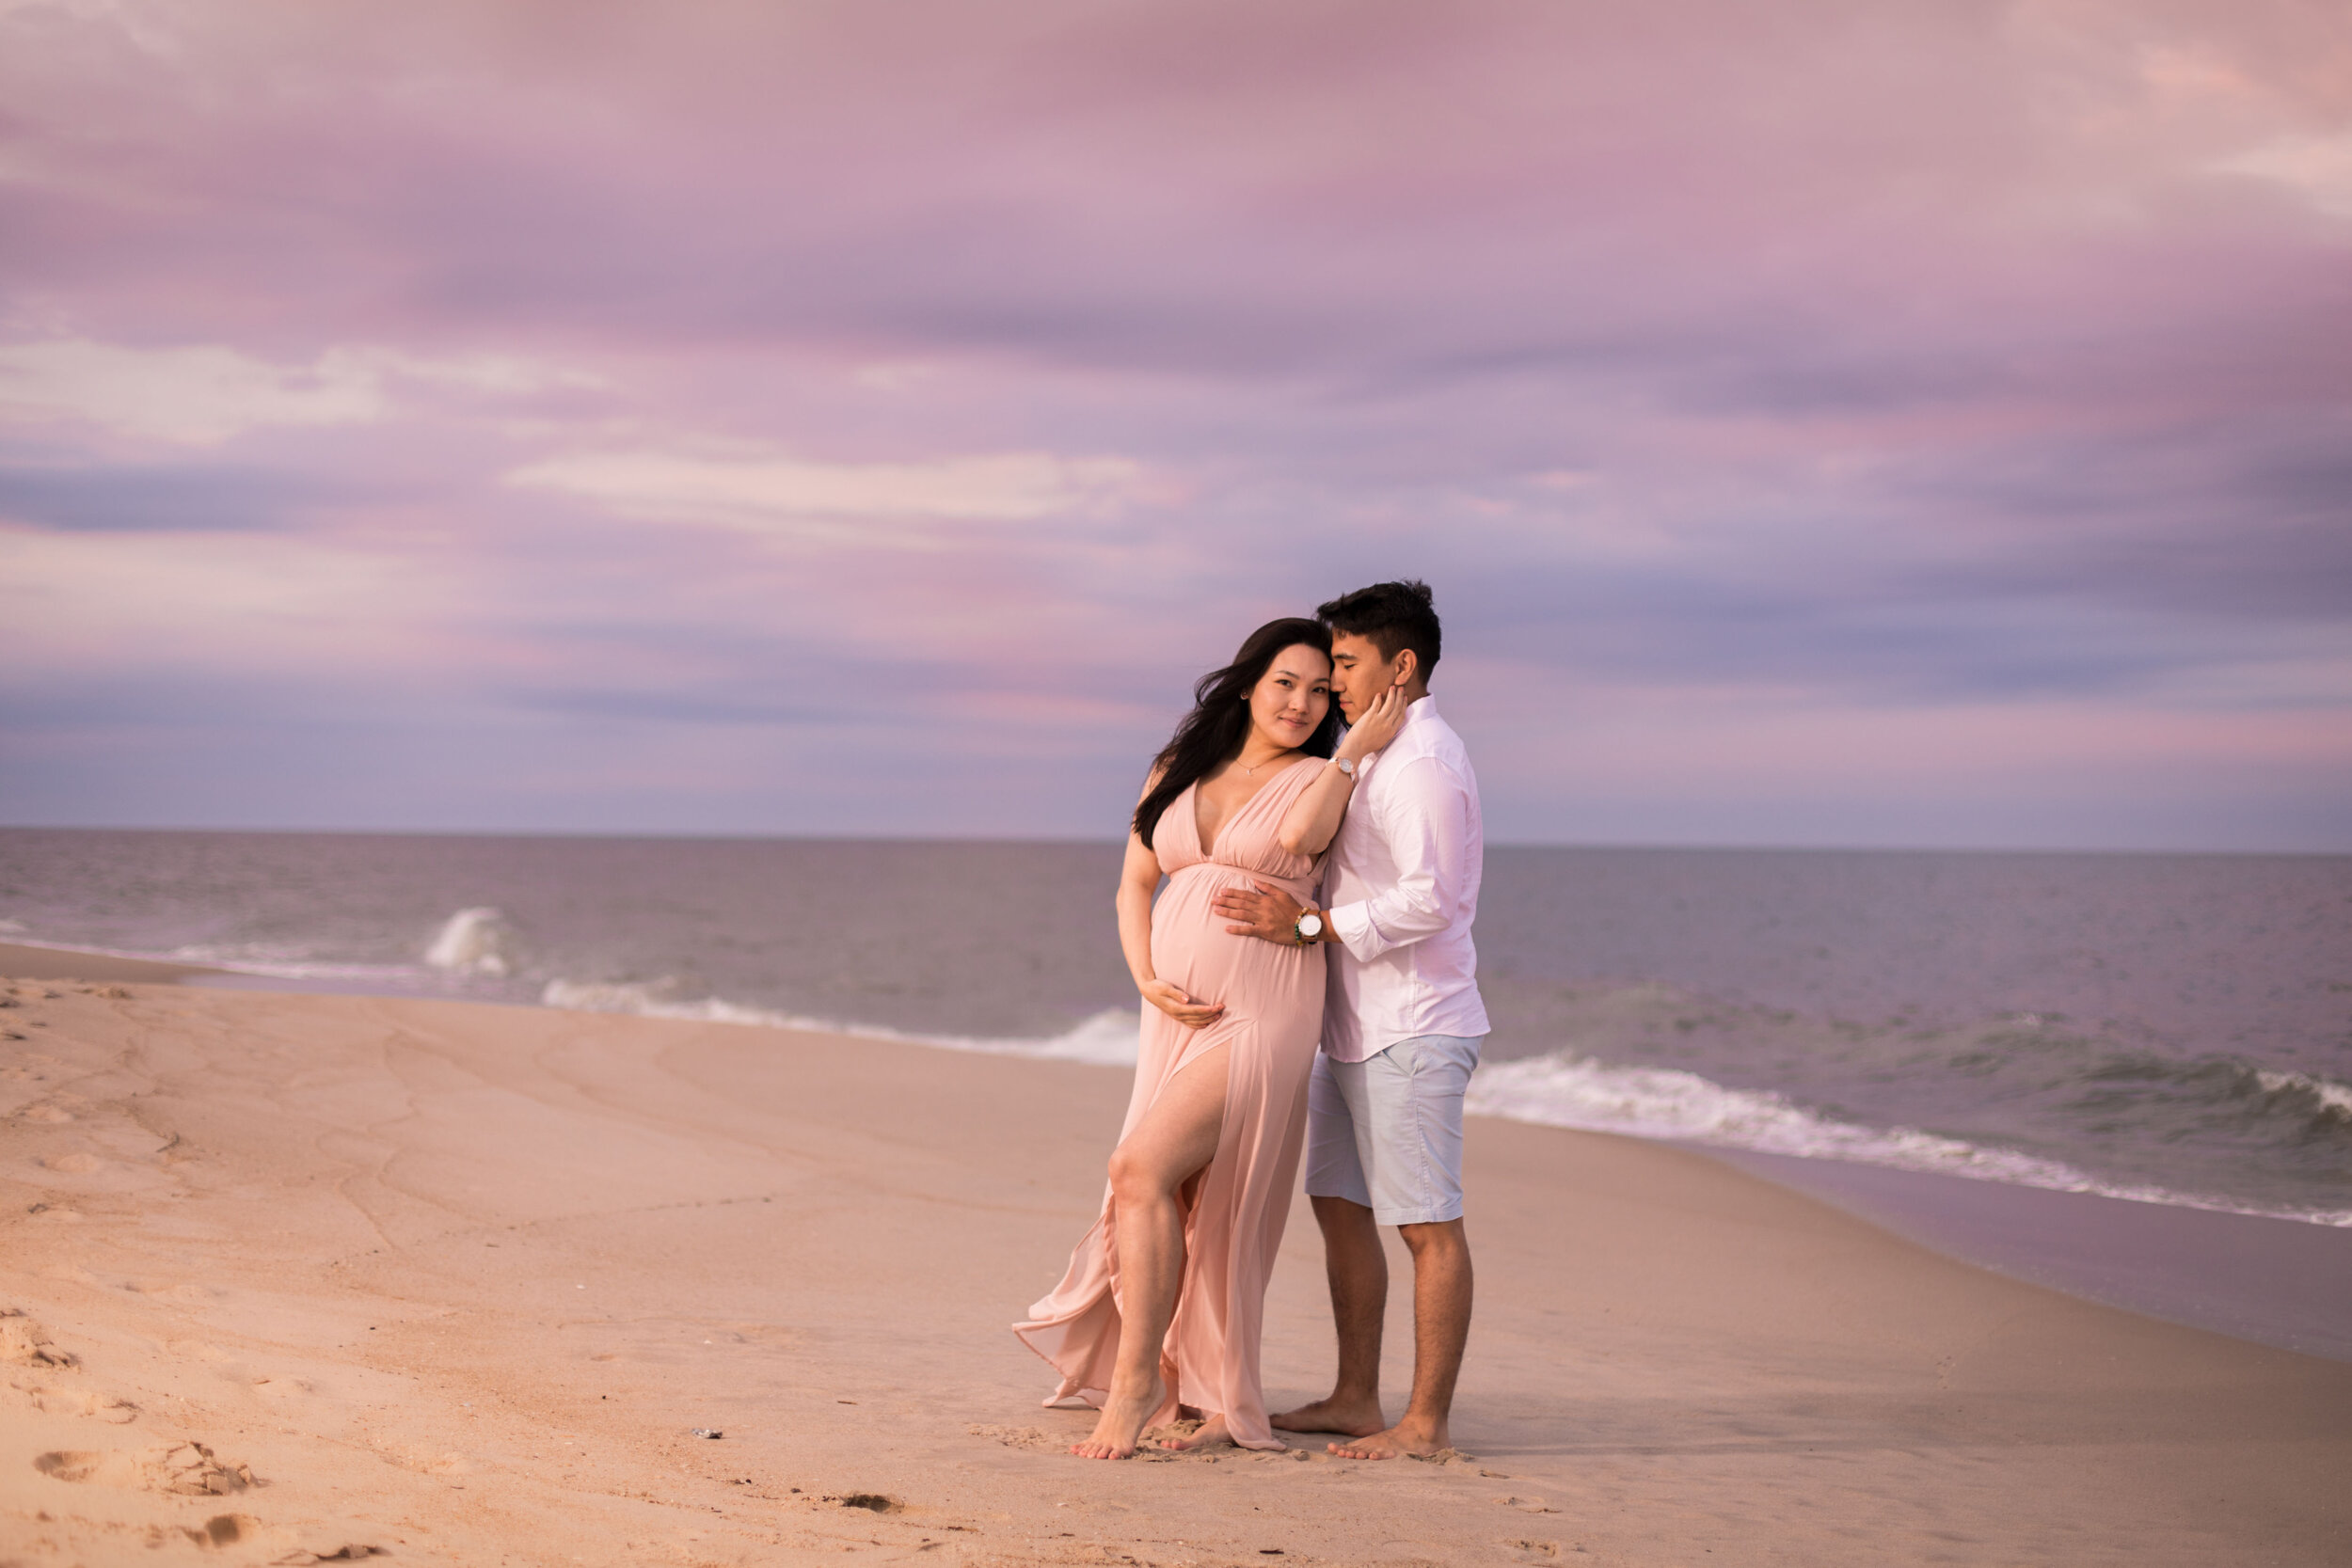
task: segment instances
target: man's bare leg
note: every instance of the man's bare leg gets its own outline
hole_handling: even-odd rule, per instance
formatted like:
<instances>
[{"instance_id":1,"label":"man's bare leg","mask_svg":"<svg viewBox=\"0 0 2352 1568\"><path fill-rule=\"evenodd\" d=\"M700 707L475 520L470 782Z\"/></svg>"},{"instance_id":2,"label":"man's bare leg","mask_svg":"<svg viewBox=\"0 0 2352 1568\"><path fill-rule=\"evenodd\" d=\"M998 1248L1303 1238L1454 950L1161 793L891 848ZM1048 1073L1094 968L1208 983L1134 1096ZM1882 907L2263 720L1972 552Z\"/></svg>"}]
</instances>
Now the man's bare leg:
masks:
<instances>
[{"instance_id":1,"label":"man's bare leg","mask_svg":"<svg viewBox=\"0 0 2352 1568\"><path fill-rule=\"evenodd\" d=\"M1372 1209L1343 1198L1317 1196L1311 1199L1325 1241L1327 1277L1338 1341L1338 1370L1333 1392L1325 1400L1269 1418L1273 1428L1300 1432L1337 1432L1352 1436L1370 1436L1387 1427L1379 1401L1380 1356L1388 1281L1387 1260Z\"/></svg>"},{"instance_id":2,"label":"man's bare leg","mask_svg":"<svg viewBox=\"0 0 2352 1568\"><path fill-rule=\"evenodd\" d=\"M1163 1398L1158 1360L1181 1287L1184 1255L1180 1188L1214 1157L1223 1117L1228 1072L1227 1046L1211 1049L1177 1073L1131 1135L1114 1151L1109 1164L1124 1318L1112 1384L1092 1434L1070 1450L1085 1458L1123 1459L1135 1453L1142 1429Z\"/></svg>"},{"instance_id":3,"label":"man's bare leg","mask_svg":"<svg viewBox=\"0 0 2352 1568\"><path fill-rule=\"evenodd\" d=\"M1473 1296L1472 1267L1461 1219L1398 1227L1415 1261L1415 1367L1411 1398L1405 1417L1393 1427L1348 1442L1329 1444L1328 1451L1344 1458L1375 1459L1434 1454L1451 1447L1449 1414L1466 1344Z\"/></svg>"}]
</instances>

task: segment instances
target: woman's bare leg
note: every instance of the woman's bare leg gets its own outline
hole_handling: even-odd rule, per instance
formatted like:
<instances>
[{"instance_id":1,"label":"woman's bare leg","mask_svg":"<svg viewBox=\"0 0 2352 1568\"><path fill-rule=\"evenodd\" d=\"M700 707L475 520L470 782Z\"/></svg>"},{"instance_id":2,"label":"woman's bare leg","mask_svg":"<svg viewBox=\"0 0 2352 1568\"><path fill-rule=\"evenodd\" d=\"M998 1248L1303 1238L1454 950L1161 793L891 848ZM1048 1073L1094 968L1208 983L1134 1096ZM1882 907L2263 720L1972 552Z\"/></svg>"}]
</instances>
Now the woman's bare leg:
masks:
<instances>
[{"instance_id":1,"label":"woman's bare leg","mask_svg":"<svg viewBox=\"0 0 2352 1568\"><path fill-rule=\"evenodd\" d=\"M1071 1451L1089 1458L1123 1459L1134 1454L1142 1428L1163 1398L1158 1368L1162 1346L1175 1308L1184 1260L1180 1189L1214 1157L1225 1111L1228 1048L1219 1045L1180 1069L1110 1162L1120 1284L1121 1337L1111 1387L1093 1433Z\"/></svg>"}]
</instances>

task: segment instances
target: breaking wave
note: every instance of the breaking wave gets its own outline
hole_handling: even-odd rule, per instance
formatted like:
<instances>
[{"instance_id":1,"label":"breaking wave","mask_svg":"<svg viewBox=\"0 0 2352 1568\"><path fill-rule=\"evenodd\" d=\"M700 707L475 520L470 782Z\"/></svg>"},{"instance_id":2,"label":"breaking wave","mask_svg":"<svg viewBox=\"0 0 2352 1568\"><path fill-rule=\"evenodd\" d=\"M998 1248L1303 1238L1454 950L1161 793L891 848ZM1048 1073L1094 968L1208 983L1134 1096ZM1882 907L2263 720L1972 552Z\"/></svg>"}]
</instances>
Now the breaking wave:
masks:
<instances>
[{"instance_id":1,"label":"breaking wave","mask_svg":"<svg viewBox=\"0 0 2352 1568\"><path fill-rule=\"evenodd\" d=\"M446 973L504 978L516 971L514 929L500 910L488 906L460 910L444 923L424 954L425 963Z\"/></svg>"},{"instance_id":2,"label":"breaking wave","mask_svg":"<svg viewBox=\"0 0 2352 1568\"><path fill-rule=\"evenodd\" d=\"M2315 1103L2314 1116L2352 1125L2352 1086L2299 1073L2254 1069L2256 1080L2264 1090L2272 1095L2287 1095L2307 1097Z\"/></svg>"},{"instance_id":3,"label":"breaking wave","mask_svg":"<svg viewBox=\"0 0 2352 1568\"><path fill-rule=\"evenodd\" d=\"M675 981L632 982L582 982L557 978L547 983L540 997L542 1005L554 1007L721 1023L753 1025L823 1032L984 1053L1025 1056L1104 1066L1132 1066L1137 1059L1141 1016L1136 1009L1114 1008L1096 1013L1061 1035L1037 1038L971 1037L902 1031L880 1026L817 1018L731 1003L718 998L681 999Z\"/></svg>"},{"instance_id":4,"label":"breaking wave","mask_svg":"<svg viewBox=\"0 0 2352 1568\"><path fill-rule=\"evenodd\" d=\"M2063 1162L1901 1126L1879 1128L1835 1119L1771 1092L1733 1088L1681 1069L1613 1066L1568 1052L1482 1065L1467 1092L1466 1109L1475 1114L1535 1124L1817 1159L1830 1159L2139 1201L2352 1227L2352 1212L2267 1207L2099 1178ZM2328 1115L2352 1117L2352 1087L2294 1074L2263 1072L2266 1089L2312 1096Z\"/></svg>"}]
</instances>

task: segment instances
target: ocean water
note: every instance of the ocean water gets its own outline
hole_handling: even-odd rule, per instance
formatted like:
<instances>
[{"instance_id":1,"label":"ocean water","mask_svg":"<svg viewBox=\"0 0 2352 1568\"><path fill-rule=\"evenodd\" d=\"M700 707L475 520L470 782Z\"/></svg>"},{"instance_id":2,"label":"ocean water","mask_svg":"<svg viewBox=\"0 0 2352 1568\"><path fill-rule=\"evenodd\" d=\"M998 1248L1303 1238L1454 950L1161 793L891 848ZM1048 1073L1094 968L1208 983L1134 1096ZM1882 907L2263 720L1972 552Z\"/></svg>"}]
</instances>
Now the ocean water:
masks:
<instances>
[{"instance_id":1,"label":"ocean water","mask_svg":"<svg viewBox=\"0 0 2352 1568\"><path fill-rule=\"evenodd\" d=\"M1742 1149L2352 1227L2352 858L1586 849L1490 847L1477 940L1494 1030L1472 1100L1485 1114ZM291 983L759 1023L805 1023L956 1047L1116 1064L1134 1059L1136 1010L1111 926L1115 844L656 840L0 830L0 938L194 960Z\"/></svg>"}]
</instances>

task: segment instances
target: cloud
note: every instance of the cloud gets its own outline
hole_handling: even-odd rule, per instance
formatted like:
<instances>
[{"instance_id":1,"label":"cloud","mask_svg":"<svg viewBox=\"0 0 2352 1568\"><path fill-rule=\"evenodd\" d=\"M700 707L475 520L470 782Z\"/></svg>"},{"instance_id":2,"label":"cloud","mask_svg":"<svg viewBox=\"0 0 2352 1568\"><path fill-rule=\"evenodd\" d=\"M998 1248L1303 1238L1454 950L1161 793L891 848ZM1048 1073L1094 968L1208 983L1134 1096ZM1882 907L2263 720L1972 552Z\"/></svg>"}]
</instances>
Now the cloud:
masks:
<instances>
[{"instance_id":1,"label":"cloud","mask_svg":"<svg viewBox=\"0 0 2352 1568\"><path fill-rule=\"evenodd\" d=\"M2239 175L2281 186L2306 200L2312 207L2336 217L2352 218L2352 130L2332 135L2285 137L2234 155L2214 160L2207 166L2216 172Z\"/></svg>"},{"instance_id":2,"label":"cloud","mask_svg":"<svg viewBox=\"0 0 2352 1568\"><path fill-rule=\"evenodd\" d=\"M306 367L270 365L219 344L144 351L74 338L0 345L0 420L19 425L64 419L85 421L122 435L176 444L216 445L254 427L337 425L372 422L384 417L387 406L379 370L364 361L330 353Z\"/></svg>"},{"instance_id":3,"label":"cloud","mask_svg":"<svg viewBox=\"0 0 2352 1568\"><path fill-rule=\"evenodd\" d=\"M85 464L69 467L0 467L0 517L61 530L112 531L241 531L293 527L307 507L351 495L352 487L320 477L251 466L176 464Z\"/></svg>"},{"instance_id":4,"label":"cloud","mask_svg":"<svg viewBox=\"0 0 2352 1568\"><path fill-rule=\"evenodd\" d=\"M203 673L231 681L295 670L383 677L404 665L426 669L436 662L433 636L468 618L469 584L463 569L386 542L367 546L263 532L226 533L52 531L0 528L0 682L12 686L51 682L69 673L108 672L126 679L142 671L171 679ZM466 657L461 645L447 648L441 657Z\"/></svg>"},{"instance_id":5,"label":"cloud","mask_svg":"<svg viewBox=\"0 0 2352 1568\"><path fill-rule=\"evenodd\" d=\"M663 522L692 522L758 531L803 532L831 524L931 518L964 523L1023 523L1077 515L1101 517L1151 495L1148 477L1139 465L1118 457L1065 458L1036 451L942 458L912 463L825 463L789 457L754 446L732 450L706 447L566 452L517 467L504 479L509 485L577 496L622 515Z\"/></svg>"},{"instance_id":6,"label":"cloud","mask_svg":"<svg viewBox=\"0 0 2352 1568\"><path fill-rule=\"evenodd\" d=\"M1864 7L1255 4L717 4L660 12L523 0L326 10L293 0L1 7L0 685L23 697L90 673L210 690L216 809L323 820L397 773L405 823L527 819L531 788L568 791L567 824L752 824L771 829L1110 831L1194 678L1258 621L1386 576L1429 578L1447 618L1446 701L1477 723L1499 822L1521 836L1820 837L1877 789L1888 834L2097 836L2169 758L2186 784L2167 842L2245 842L2271 799L2243 777L2274 763L2323 804L2337 752L2280 751L2282 727L2352 716L2352 335L2342 216L2347 79L2333 15L2289 0ZM117 749L46 774L44 812L101 798L167 817L189 730L124 718ZM8 739L51 733L56 705L24 698ZM898 781L926 766L973 784L961 794ZM1582 755L1627 810L1572 784ZM1778 815L1751 813L1745 784L1769 774ZM0 816L37 805L0 769ZM1935 764L1873 761L1875 736Z\"/></svg>"},{"instance_id":7,"label":"cloud","mask_svg":"<svg viewBox=\"0 0 2352 1568\"><path fill-rule=\"evenodd\" d=\"M586 372L544 366L496 355L439 360L373 344L327 347L306 365L272 363L219 344L145 349L79 338L53 338L0 345L0 428L77 420L134 438L183 446L217 446L247 432L275 427L327 427L381 423L393 415L397 384L405 381L491 395L518 396L554 387L596 387L602 383Z\"/></svg>"}]
</instances>

